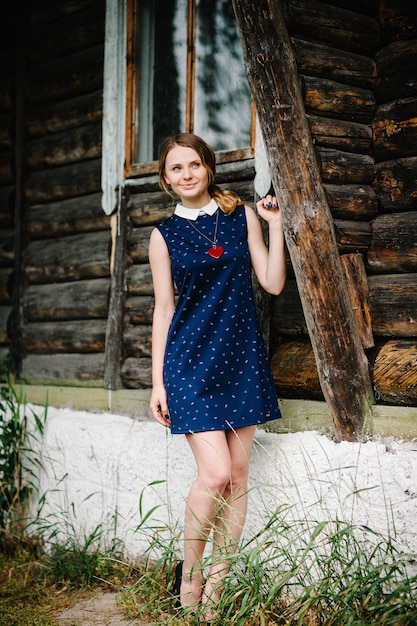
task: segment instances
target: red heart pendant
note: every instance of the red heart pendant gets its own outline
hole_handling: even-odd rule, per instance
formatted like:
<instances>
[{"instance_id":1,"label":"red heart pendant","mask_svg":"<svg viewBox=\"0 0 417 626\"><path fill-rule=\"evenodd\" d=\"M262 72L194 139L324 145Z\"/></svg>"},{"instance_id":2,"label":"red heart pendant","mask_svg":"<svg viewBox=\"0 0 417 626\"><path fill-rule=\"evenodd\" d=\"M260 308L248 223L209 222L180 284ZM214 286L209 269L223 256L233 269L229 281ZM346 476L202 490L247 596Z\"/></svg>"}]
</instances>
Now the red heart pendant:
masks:
<instances>
[{"instance_id":1,"label":"red heart pendant","mask_svg":"<svg viewBox=\"0 0 417 626\"><path fill-rule=\"evenodd\" d=\"M219 246L209 248L208 250L208 254L212 257L217 259L221 257L224 251L224 249L223 247L219 245Z\"/></svg>"}]
</instances>

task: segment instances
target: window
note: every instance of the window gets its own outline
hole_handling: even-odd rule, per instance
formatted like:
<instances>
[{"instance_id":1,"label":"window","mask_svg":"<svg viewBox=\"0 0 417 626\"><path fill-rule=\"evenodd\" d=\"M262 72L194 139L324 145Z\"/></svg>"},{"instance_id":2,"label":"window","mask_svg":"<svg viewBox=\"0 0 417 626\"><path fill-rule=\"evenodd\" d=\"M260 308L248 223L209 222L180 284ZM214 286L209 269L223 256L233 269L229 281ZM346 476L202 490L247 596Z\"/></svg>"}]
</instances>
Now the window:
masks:
<instances>
[{"instance_id":1,"label":"window","mask_svg":"<svg viewBox=\"0 0 417 626\"><path fill-rule=\"evenodd\" d=\"M193 132L202 136L218 152L218 162L248 158L252 153L254 117L249 88L245 73L242 51L236 21L230 0L128 0L127 93L126 176L154 171L160 143L166 136L182 132Z\"/></svg>"}]
</instances>

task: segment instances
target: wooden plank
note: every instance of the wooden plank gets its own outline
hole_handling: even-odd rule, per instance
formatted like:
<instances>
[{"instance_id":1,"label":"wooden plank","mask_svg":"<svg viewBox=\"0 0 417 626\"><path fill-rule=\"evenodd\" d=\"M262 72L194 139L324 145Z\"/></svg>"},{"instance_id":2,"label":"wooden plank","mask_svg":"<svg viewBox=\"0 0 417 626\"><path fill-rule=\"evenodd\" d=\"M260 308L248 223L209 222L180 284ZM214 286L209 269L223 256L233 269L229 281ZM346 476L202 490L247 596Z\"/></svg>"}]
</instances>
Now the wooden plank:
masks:
<instances>
[{"instance_id":1,"label":"wooden plank","mask_svg":"<svg viewBox=\"0 0 417 626\"><path fill-rule=\"evenodd\" d=\"M397 337L417 337L417 274L392 274L368 277L370 305L374 335Z\"/></svg>"},{"instance_id":2,"label":"wooden plank","mask_svg":"<svg viewBox=\"0 0 417 626\"><path fill-rule=\"evenodd\" d=\"M152 225L144 227L133 229L129 234L127 241L127 250L131 260L134 263L148 263L148 251L150 234L153 229Z\"/></svg>"},{"instance_id":3,"label":"wooden plank","mask_svg":"<svg viewBox=\"0 0 417 626\"><path fill-rule=\"evenodd\" d=\"M354 154L344 151L318 147L316 148L317 158L319 165L321 177L324 183L337 184L363 184L372 183L374 175L374 160L370 155L360 154Z\"/></svg>"},{"instance_id":4,"label":"wooden plank","mask_svg":"<svg viewBox=\"0 0 417 626\"><path fill-rule=\"evenodd\" d=\"M104 358L104 353L88 354L83 353L75 354L60 353L58 354L30 354L24 357L22 363L21 375L20 379L28 384L40 384L44 385L53 384L99 387L103 386Z\"/></svg>"},{"instance_id":5,"label":"wooden plank","mask_svg":"<svg viewBox=\"0 0 417 626\"><path fill-rule=\"evenodd\" d=\"M138 325L134 326L130 325L125 328L123 339L123 343L125 354L129 357L151 357L151 340L152 330L150 325Z\"/></svg>"},{"instance_id":6,"label":"wooden plank","mask_svg":"<svg viewBox=\"0 0 417 626\"><path fill-rule=\"evenodd\" d=\"M373 59L365 56L340 50L334 47L292 37L291 41L293 45L298 69L299 73L309 75L327 78L341 83L372 90L376 80L376 67Z\"/></svg>"},{"instance_id":7,"label":"wooden plank","mask_svg":"<svg viewBox=\"0 0 417 626\"><path fill-rule=\"evenodd\" d=\"M372 324L369 301L369 291L366 272L362 254L350 254L341 256L342 266L346 280L349 298L351 302L356 324L362 345L365 350L374 346L374 341L372 329Z\"/></svg>"},{"instance_id":8,"label":"wooden plank","mask_svg":"<svg viewBox=\"0 0 417 626\"><path fill-rule=\"evenodd\" d=\"M280 344L274 353L271 362L271 366L274 380L277 390L279 396L289 398L303 398L321 400L323 396L320 384L314 353L311 344L307 341L289 341Z\"/></svg>"},{"instance_id":9,"label":"wooden plank","mask_svg":"<svg viewBox=\"0 0 417 626\"><path fill-rule=\"evenodd\" d=\"M24 271L25 276L29 283L43 283L60 282L93 278L105 277L110 275L109 260L109 248L110 234L107 230L99 232L73 235L55 240L44 240L32 241L25 250Z\"/></svg>"},{"instance_id":10,"label":"wooden plank","mask_svg":"<svg viewBox=\"0 0 417 626\"><path fill-rule=\"evenodd\" d=\"M378 77L375 86L374 93L378 101L382 103L397 100L401 98L416 97L417 93L416 67L417 63L417 40L398 40L391 43L376 53L375 59Z\"/></svg>"},{"instance_id":11,"label":"wooden plank","mask_svg":"<svg viewBox=\"0 0 417 626\"><path fill-rule=\"evenodd\" d=\"M330 184L324 184L323 186L326 198L333 217L337 219L349 219L357 221L369 221L378 213L378 200L375 192L370 185L348 184L344 185Z\"/></svg>"},{"instance_id":12,"label":"wooden plank","mask_svg":"<svg viewBox=\"0 0 417 626\"><path fill-rule=\"evenodd\" d=\"M84 161L50 169L42 170L30 173L26 180L25 189L25 194L28 204L32 204L45 203L89 194L100 191L101 187L101 159L92 159L94 160Z\"/></svg>"},{"instance_id":13,"label":"wooden plank","mask_svg":"<svg viewBox=\"0 0 417 626\"><path fill-rule=\"evenodd\" d=\"M313 0L291 0L286 4L287 9L285 15L289 32L293 35L310 38L314 32L314 39L336 47L342 49L372 57L379 43L379 28L377 20L373 17L361 15L352 11Z\"/></svg>"},{"instance_id":14,"label":"wooden plank","mask_svg":"<svg viewBox=\"0 0 417 626\"><path fill-rule=\"evenodd\" d=\"M110 284L110 278L100 278L88 280L81 280L70 282L55 283L52 288L51 284L29 285L25 290L23 296L23 305L25 318L28 322L60 320L81 320L97 318L107 318Z\"/></svg>"},{"instance_id":15,"label":"wooden plank","mask_svg":"<svg viewBox=\"0 0 417 626\"><path fill-rule=\"evenodd\" d=\"M134 296L126 298L124 312L124 317L125 325L146 324L152 324L154 305L155 304L153 296Z\"/></svg>"},{"instance_id":16,"label":"wooden plank","mask_svg":"<svg viewBox=\"0 0 417 626\"><path fill-rule=\"evenodd\" d=\"M145 264L139 265L135 264L128 269L126 274L127 290L129 296L148 296L153 295L153 286L151 273L149 264Z\"/></svg>"},{"instance_id":17,"label":"wooden plank","mask_svg":"<svg viewBox=\"0 0 417 626\"><path fill-rule=\"evenodd\" d=\"M151 363L151 359L143 357L141 358L129 357L123 362L122 373L122 379L123 385L129 389L144 389L152 387Z\"/></svg>"},{"instance_id":18,"label":"wooden plank","mask_svg":"<svg viewBox=\"0 0 417 626\"><path fill-rule=\"evenodd\" d=\"M307 115L309 126L315 145L323 147L336 149L347 152L368 154L372 144L372 130L370 126L353 122L348 122L344 120L339 120L311 115Z\"/></svg>"},{"instance_id":19,"label":"wooden plank","mask_svg":"<svg viewBox=\"0 0 417 626\"><path fill-rule=\"evenodd\" d=\"M371 244L368 250L367 259L369 266L374 273L390 273L417 272L417 211L409 211L409 212L381 215L375 218L371 223L372 233Z\"/></svg>"},{"instance_id":20,"label":"wooden plank","mask_svg":"<svg viewBox=\"0 0 417 626\"><path fill-rule=\"evenodd\" d=\"M12 306L8 306L0 305L0 344L8 344L9 339L8 334L8 326L10 317L12 310Z\"/></svg>"},{"instance_id":21,"label":"wooden plank","mask_svg":"<svg viewBox=\"0 0 417 626\"><path fill-rule=\"evenodd\" d=\"M335 237L332 218L325 197L299 86L296 59L301 72L300 52L313 73L329 71L331 78L338 78L331 73L349 74L349 84L356 84L352 75L360 76L360 85L366 87L374 81L375 69L372 60L344 53L342 58L326 47L296 46L295 59L282 14L282 3L260 0L256 4L250 0L232 1L239 26L248 78L257 111L268 156L274 188L282 211L286 241L297 281L323 392L329 407L337 439L355 440L362 436L362 428L368 422L374 398L366 357L363 351L346 289ZM317 57L323 62L316 64Z\"/></svg>"},{"instance_id":22,"label":"wooden plank","mask_svg":"<svg viewBox=\"0 0 417 626\"><path fill-rule=\"evenodd\" d=\"M350 83L346 84L324 77L301 75L300 81L303 97L307 113L338 119L346 120L351 122L367 124L371 122L376 107L375 98L371 90L353 86Z\"/></svg>"},{"instance_id":23,"label":"wooden plank","mask_svg":"<svg viewBox=\"0 0 417 626\"><path fill-rule=\"evenodd\" d=\"M394 212L414 209L416 205L417 191L417 156L378 163L375 166L375 176L372 185L380 201L381 210L384 212Z\"/></svg>"},{"instance_id":24,"label":"wooden plank","mask_svg":"<svg viewBox=\"0 0 417 626\"><path fill-rule=\"evenodd\" d=\"M1 228L11 226L13 225L13 199L15 190L15 186L5 186L0 188L0 224Z\"/></svg>"},{"instance_id":25,"label":"wooden plank","mask_svg":"<svg viewBox=\"0 0 417 626\"><path fill-rule=\"evenodd\" d=\"M373 149L376 160L381 161L392 159L398 157L416 156L417 150L417 95L415 97L397 100L378 107L375 117L372 122L374 138Z\"/></svg>"},{"instance_id":26,"label":"wooden plank","mask_svg":"<svg viewBox=\"0 0 417 626\"><path fill-rule=\"evenodd\" d=\"M365 222L358 222L350 220L335 220L334 222L336 239L338 246L339 252L343 254L360 251L366 253L371 242L371 228L369 224Z\"/></svg>"},{"instance_id":27,"label":"wooden plank","mask_svg":"<svg viewBox=\"0 0 417 626\"><path fill-rule=\"evenodd\" d=\"M12 268L0 268L0 304L3 305L5 304L10 305L11 301L11 283L13 275L12 272Z\"/></svg>"},{"instance_id":28,"label":"wooden plank","mask_svg":"<svg viewBox=\"0 0 417 626\"><path fill-rule=\"evenodd\" d=\"M22 331L23 340L25 348L28 352L38 354L73 353L82 353L103 352L105 347L105 341L106 319L99 319L87 320L72 320L49 322L37 322L24 325Z\"/></svg>"},{"instance_id":29,"label":"wooden plank","mask_svg":"<svg viewBox=\"0 0 417 626\"><path fill-rule=\"evenodd\" d=\"M375 386L383 401L398 405L417 405L417 341L392 340L385 343L379 350L376 356L373 369L373 374Z\"/></svg>"},{"instance_id":30,"label":"wooden plank","mask_svg":"<svg viewBox=\"0 0 417 626\"><path fill-rule=\"evenodd\" d=\"M46 167L55 167L89 159L95 159L101 157L101 138L102 130L101 123L97 124L91 124L84 126L41 137L25 143L25 153L27 165L30 169L42 169Z\"/></svg>"}]
</instances>

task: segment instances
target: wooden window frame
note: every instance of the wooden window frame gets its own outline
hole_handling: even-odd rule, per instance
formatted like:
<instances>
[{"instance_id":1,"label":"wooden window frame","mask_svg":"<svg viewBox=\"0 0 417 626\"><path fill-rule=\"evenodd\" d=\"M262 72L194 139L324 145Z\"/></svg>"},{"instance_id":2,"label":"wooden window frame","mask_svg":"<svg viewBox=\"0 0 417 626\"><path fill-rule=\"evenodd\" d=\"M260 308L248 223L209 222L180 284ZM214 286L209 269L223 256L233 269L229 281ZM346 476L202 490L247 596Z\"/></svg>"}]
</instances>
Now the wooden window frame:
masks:
<instances>
[{"instance_id":1,"label":"wooden window frame","mask_svg":"<svg viewBox=\"0 0 417 626\"><path fill-rule=\"evenodd\" d=\"M136 64L137 54L137 35L136 31L137 17L137 6L138 0L127 0L126 39L126 107L125 152L125 169L124 174L126 178L130 178L154 174L158 172L158 162L139 163L135 160L138 153L139 126L138 111L138 94L137 83L138 77ZM187 28L188 37L187 50L186 126L186 132L193 132L192 124L193 118L194 95L192 86L195 62L194 52L195 48L194 42L190 40L195 30L194 26L196 17L194 0L187 0L187 9L188 13ZM245 160L253 158L255 146L255 109L252 98L251 113L250 144L246 149L216 151L216 160L218 164Z\"/></svg>"}]
</instances>

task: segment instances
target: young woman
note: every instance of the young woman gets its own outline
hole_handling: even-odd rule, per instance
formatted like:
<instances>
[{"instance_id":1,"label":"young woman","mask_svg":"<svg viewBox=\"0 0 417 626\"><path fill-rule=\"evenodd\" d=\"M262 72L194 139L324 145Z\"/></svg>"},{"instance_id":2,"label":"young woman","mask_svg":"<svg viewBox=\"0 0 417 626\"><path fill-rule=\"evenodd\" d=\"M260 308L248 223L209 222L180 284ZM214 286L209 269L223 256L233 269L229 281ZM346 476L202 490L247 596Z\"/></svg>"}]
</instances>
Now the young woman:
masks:
<instances>
[{"instance_id":1,"label":"young woman","mask_svg":"<svg viewBox=\"0 0 417 626\"><path fill-rule=\"evenodd\" d=\"M196 135L181 134L165 140L160 153L159 176L161 188L180 200L172 216L157 226L151 234L149 252L155 295L152 341L152 366L153 386L150 406L155 420L176 434L185 434L196 462L197 475L191 487L186 504L184 530L184 559L177 569L180 605L185 608L200 603L212 606L218 600L230 565L230 556L236 550L246 516L248 468L256 426L280 415L273 380L257 320L252 290L251 273L253 269L262 287L271 294L279 294L284 286L286 275L282 221L275 197L268 196L257 203L258 213L269 225L269 248L265 245L259 218L250 207L244 206L237 194L215 186L215 156L212 148ZM213 556L207 578L203 583L202 561L206 543L212 531ZM176 303L174 283L179 292Z\"/></svg>"}]
</instances>

